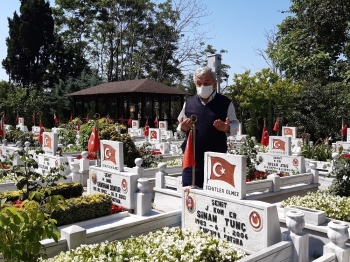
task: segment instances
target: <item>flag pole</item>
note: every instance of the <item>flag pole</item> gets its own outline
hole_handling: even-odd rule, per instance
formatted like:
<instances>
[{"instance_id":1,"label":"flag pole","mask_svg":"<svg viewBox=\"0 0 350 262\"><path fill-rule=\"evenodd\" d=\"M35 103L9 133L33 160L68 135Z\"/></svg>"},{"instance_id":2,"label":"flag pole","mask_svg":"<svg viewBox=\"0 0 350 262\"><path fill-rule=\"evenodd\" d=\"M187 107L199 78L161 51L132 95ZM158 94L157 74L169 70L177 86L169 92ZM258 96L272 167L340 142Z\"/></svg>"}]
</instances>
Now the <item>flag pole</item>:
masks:
<instances>
[{"instance_id":1,"label":"flag pole","mask_svg":"<svg viewBox=\"0 0 350 262\"><path fill-rule=\"evenodd\" d=\"M94 117L95 127L96 125L96 129L97 135L99 130L98 127L98 119L100 119L100 115L99 113L95 113ZM101 162L99 156L99 151L101 150L98 150L96 155L97 165L97 166L101 166Z\"/></svg>"},{"instance_id":2,"label":"flag pole","mask_svg":"<svg viewBox=\"0 0 350 262\"><path fill-rule=\"evenodd\" d=\"M191 121L193 122L192 129L192 138L193 152L194 158L195 156L195 147L196 133L196 129L197 115L193 114L190 117ZM192 188L196 188L195 183L195 170L196 166L194 164L192 167Z\"/></svg>"}]
</instances>

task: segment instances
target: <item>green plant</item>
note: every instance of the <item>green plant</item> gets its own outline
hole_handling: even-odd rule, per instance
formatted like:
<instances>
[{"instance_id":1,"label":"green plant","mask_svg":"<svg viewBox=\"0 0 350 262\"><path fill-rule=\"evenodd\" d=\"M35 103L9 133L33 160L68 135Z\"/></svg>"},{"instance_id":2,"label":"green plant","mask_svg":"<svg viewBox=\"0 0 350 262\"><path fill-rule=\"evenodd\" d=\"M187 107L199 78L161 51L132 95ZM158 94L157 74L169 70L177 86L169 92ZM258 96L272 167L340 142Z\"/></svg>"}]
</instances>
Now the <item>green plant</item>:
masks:
<instances>
[{"instance_id":1,"label":"green plant","mask_svg":"<svg viewBox=\"0 0 350 262\"><path fill-rule=\"evenodd\" d=\"M332 182L331 186L329 186L329 191L332 195L336 195L349 197L350 195L350 154L343 154L337 159L333 161L333 165L332 170L328 175L329 178L331 175L335 177Z\"/></svg>"},{"instance_id":2,"label":"green plant","mask_svg":"<svg viewBox=\"0 0 350 262\"><path fill-rule=\"evenodd\" d=\"M0 246L0 251L3 255L5 261L23 261L34 262L46 255L42 252L46 249L39 241L48 238L52 238L57 242L60 237L60 233L57 229L55 220L50 217L54 210L60 210L65 208L63 196L50 196L45 198L44 195L38 192L32 192L29 196L29 200L25 200L19 205L15 205L5 202L5 199L1 200L0 205L0 236L2 243ZM41 209L41 205L44 201L48 207L47 212L43 212Z\"/></svg>"},{"instance_id":3,"label":"green plant","mask_svg":"<svg viewBox=\"0 0 350 262\"><path fill-rule=\"evenodd\" d=\"M23 199L27 199L30 193L44 187L55 185L58 180L62 178L66 179L66 176L60 175L59 171L64 170L64 166L57 167L51 168L48 174L41 174L34 171L38 168L38 164L33 157L34 156L23 149L21 150L17 150L14 154L9 156L9 160L4 161L0 161L0 164L3 170L0 173L0 178L8 177L16 182L16 186L18 190L22 190L23 194ZM11 159L13 160L15 154L18 154L21 164L13 165ZM39 150L34 153L39 154L44 152ZM10 168L3 169L4 166L8 166ZM69 163L65 163L66 166Z\"/></svg>"},{"instance_id":4,"label":"green plant","mask_svg":"<svg viewBox=\"0 0 350 262\"><path fill-rule=\"evenodd\" d=\"M74 145L76 144L76 140L77 132L75 125L71 124L67 124L66 127L66 128L58 130L58 133L59 143L64 145L65 146L69 145L70 144Z\"/></svg>"},{"instance_id":5,"label":"green plant","mask_svg":"<svg viewBox=\"0 0 350 262\"><path fill-rule=\"evenodd\" d=\"M299 155L311 159L318 161L330 161L332 158L332 148L328 143L329 139L320 139L322 138L318 139L314 145L310 146L309 143L303 145L302 150Z\"/></svg>"}]
</instances>

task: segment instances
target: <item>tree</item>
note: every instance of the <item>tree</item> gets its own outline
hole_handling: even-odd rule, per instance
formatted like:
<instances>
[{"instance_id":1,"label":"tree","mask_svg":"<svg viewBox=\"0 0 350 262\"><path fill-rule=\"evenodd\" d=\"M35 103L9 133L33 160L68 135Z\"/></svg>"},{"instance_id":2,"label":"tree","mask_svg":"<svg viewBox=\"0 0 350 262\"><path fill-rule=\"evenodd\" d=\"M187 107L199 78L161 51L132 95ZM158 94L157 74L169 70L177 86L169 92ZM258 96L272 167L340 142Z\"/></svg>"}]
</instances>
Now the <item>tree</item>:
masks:
<instances>
[{"instance_id":1,"label":"tree","mask_svg":"<svg viewBox=\"0 0 350 262\"><path fill-rule=\"evenodd\" d=\"M10 78L14 83L19 84L23 87L36 87L38 90L46 80L49 74L47 70L49 66L51 56L49 49L55 40L53 32L54 26L51 9L49 3L42 0L22 0L20 8L21 16L14 12L13 19L8 18L9 28L9 37L6 38L7 52L7 57L1 62Z\"/></svg>"},{"instance_id":2,"label":"tree","mask_svg":"<svg viewBox=\"0 0 350 262\"><path fill-rule=\"evenodd\" d=\"M269 44L267 51L270 59L277 62L277 66L284 71L287 77L291 77L296 80L305 80L309 81L314 80L324 84L329 82L342 81L349 70L347 59L349 52L349 40L350 2L341 0L291 0L292 4L289 11L294 16L288 16L278 27L276 42Z\"/></svg>"},{"instance_id":3,"label":"tree","mask_svg":"<svg viewBox=\"0 0 350 262\"><path fill-rule=\"evenodd\" d=\"M278 111L280 115L288 116L293 108L294 98L300 89L299 85L294 84L290 79L283 79L278 75L270 70L265 68L251 76L249 70L242 74L235 74L233 78L233 84L228 87L226 95L232 100L235 106L237 116L239 120L250 135L258 136L262 135L260 131L256 132L263 126L263 120L267 119L267 126L270 134L276 116L275 112Z\"/></svg>"}]
</instances>

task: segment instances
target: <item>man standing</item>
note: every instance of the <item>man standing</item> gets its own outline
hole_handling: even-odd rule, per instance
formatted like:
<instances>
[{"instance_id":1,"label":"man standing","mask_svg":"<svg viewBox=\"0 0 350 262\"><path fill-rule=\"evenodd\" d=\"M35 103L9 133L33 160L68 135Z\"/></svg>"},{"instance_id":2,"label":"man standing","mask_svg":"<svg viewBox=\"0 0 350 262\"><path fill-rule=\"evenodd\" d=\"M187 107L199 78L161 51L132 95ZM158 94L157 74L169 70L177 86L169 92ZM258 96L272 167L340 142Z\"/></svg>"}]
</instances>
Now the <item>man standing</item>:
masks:
<instances>
[{"instance_id":1,"label":"man standing","mask_svg":"<svg viewBox=\"0 0 350 262\"><path fill-rule=\"evenodd\" d=\"M236 117L235 110L232 102L226 97L216 92L216 76L210 67L202 67L195 70L193 77L197 91L197 95L192 96L187 99L178 117L179 124L177 130L180 134L187 135L182 147L183 153L187 143L188 134L193 125L193 121L189 118L193 114L197 116L196 128L195 151L195 186L202 188L204 181L204 153L208 151L226 153L227 151L227 135L236 135L239 122ZM187 186L192 185L192 167L188 167L183 170L182 177L183 186Z\"/></svg>"}]
</instances>

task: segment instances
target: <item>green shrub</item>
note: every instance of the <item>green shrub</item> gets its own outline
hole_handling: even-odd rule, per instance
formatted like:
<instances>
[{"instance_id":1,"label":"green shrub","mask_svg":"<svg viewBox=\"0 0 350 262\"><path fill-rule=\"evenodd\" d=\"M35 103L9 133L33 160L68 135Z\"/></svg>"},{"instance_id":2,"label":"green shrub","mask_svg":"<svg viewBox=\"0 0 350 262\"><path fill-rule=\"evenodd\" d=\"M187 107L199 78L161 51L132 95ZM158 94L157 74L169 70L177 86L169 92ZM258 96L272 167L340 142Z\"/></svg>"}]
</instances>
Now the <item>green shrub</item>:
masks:
<instances>
[{"instance_id":1,"label":"green shrub","mask_svg":"<svg viewBox=\"0 0 350 262\"><path fill-rule=\"evenodd\" d=\"M79 197L82 196L83 190L83 185L80 183L76 183L70 182L72 183L58 183L58 185L54 186L50 186L44 189L40 189L39 192L43 191L48 192L44 195L48 196L50 191L52 196L53 195L60 195L67 199L75 197ZM24 189L25 190L9 191L0 192L0 199L7 199L7 201L14 201L18 200L22 198L22 194L25 196L27 195L22 193L27 191Z\"/></svg>"},{"instance_id":2,"label":"green shrub","mask_svg":"<svg viewBox=\"0 0 350 262\"><path fill-rule=\"evenodd\" d=\"M112 201L110 196L103 194L95 194L91 195L74 198L68 199L66 201L66 210L56 210L53 212L51 217L57 221L57 226L66 225L99 217L104 216L111 214L111 209ZM44 204L43 208L46 210L46 206Z\"/></svg>"}]
</instances>

